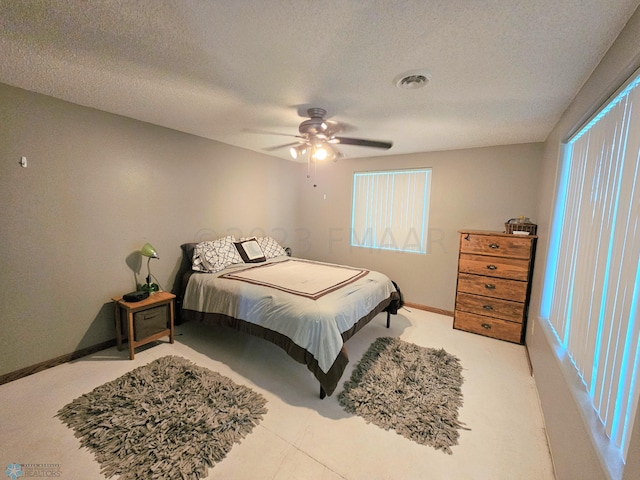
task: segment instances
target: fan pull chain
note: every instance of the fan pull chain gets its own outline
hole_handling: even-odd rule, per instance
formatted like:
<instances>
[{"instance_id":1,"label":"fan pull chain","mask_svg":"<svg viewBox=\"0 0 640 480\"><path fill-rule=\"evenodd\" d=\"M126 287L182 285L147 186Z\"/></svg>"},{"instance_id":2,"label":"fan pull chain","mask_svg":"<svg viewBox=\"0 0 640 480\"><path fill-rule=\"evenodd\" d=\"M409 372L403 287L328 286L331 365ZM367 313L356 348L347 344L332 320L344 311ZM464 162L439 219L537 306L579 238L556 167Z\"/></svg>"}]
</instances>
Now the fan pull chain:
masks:
<instances>
[{"instance_id":1,"label":"fan pull chain","mask_svg":"<svg viewBox=\"0 0 640 480\"><path fill-rule=\"evenodd\" d=\"M308 155L307 166L307 178L311 180L311 169L312 155L310 151L309 151ZM313 165L314 163L314 176L318 177L317 176L317 164L314 160ZM313 186L314 188L318 186L314 182Z\"/></svg>"}]
</instances>

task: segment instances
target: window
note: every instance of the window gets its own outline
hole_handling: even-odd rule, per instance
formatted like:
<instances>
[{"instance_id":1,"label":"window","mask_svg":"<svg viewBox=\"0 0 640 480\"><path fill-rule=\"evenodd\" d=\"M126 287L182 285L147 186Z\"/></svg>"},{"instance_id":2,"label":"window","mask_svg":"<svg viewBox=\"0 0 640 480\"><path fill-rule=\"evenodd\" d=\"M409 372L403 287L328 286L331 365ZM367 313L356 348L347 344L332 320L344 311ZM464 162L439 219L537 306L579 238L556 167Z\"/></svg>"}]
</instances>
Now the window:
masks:
<instances>
[{"instance_id":1,"label":"window","mask_svg":"<svg viewBox=\"0 0 640 480\"><path fill-rule=\"evenodd\" d=\"M639 310L640 290L640 75L636 74L603 109L568 141L561 171L550 241L547 270L541 308L542 315L547 317L560 343L575 366L606 434L625 461L640 391L639 369L640 359L640 314Z\"/></svg>"},{"instance_id":2,"label":"window","mask_svg":"<svg viewBox=\"0 0 640 480\"><path fill-rule=\"evenodd\" d=\"M426 253L428 226L431 169L413 169L396 171L354 172L351 246L419 253Z\"/></svg>"}]
</instances>

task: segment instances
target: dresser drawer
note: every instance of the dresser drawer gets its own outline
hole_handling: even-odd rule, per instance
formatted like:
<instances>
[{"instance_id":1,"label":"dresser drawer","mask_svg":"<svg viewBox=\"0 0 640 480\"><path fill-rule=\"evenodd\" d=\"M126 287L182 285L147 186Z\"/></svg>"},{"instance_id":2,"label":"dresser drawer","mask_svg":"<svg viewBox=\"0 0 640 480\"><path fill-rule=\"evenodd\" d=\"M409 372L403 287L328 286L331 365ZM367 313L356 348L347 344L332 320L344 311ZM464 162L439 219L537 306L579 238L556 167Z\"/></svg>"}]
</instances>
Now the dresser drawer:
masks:
<instances>
[{"instance_id":1,"label":"dresser drawer","mask_svg":"<svg viewBox=\"0 0 640 480\"><path fill-rule=\"evenodd\" d=\"M459 259L459 270L460 272L525 281L528 281L529 264L529 260L468 254L462 253Z\"/></svg>"},{"instance_id":2,"label":"dresser drawer","mask_svg":"<svg viewBox=\"0 0 640 480\"><path fill-rule=\"evenodd\" d=\"M531 253L532 239L518 237L514 235L508 236L500 236L482 235L470 233L462 233L460 243L460 252L464 253L519 258L529 260Z\"/></svg>"},{"instance_id":3,"label":"dresser drawer","mask_svg":"<svg viewBox=\"0 0 640 480\"><path fill-rule=\"evenodd\" d=\"M510 280L492 277L460 273L458 276L458 291L467 293L519 302L525 302L527 295L527 291L528 283L515 280Z\"/></svg>"},{"instance_id":4,"label":"dresser drawer","mask_svg":"<svg viewBox=\"0 0 640 480\"><path fill-rule=\"evenodd\" d=\"M522 324L524 316L524 303L515 302L499 299L475 295L459 292L456 298L456 310L483 315L490 316Z\"/></svg>"},{"instance_id":5,"label":"dresser drawer","mask_svg":"<svg viewBox=\"0 0 640 480\"><path fill-rule=\"evenodd\" d=\"M522 338L523 324L516 323L494 318L462 312L456 310L453 325L455 329L463 330L474 333L516 343L520 343Z\"/></svg>"}]
</instances>

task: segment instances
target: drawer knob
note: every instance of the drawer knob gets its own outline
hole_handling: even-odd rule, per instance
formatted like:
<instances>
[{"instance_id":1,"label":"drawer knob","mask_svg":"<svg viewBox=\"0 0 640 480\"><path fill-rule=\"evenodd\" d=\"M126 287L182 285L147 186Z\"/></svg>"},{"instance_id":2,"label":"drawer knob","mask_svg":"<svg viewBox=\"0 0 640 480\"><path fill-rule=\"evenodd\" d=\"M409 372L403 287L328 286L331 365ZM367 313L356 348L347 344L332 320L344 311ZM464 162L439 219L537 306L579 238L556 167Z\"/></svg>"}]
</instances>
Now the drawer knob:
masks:
<instances>
[{"instance_id":1,"label":"drawer knob","mask_svg":"<svg viewBox=\"0 0 640 480\"><path fill-rule=\"evenodd\" d=\"M488 264L486 268L490 270L496 270L497 268L497 266L492 264Z\"/></svg>"},{"instance_id":2,"label":"drawer knob","mask_svg":"<svg viewBox=\"0 0 640 480\"><path fill-rule=\"evenodd\" d=\"M496 288L497 287L493 284L485 284L485 288L491 290Z\"/></svg>"},{"instance_id":3,"label":"drawer knob","mask_svg":"<svg viewBox=\"0 0 640 480\"><path fill-rule=\"evenodd\" d=\"M494 310L493 306L489 305L483 305L483 309L488 311L492 311Z\"/></svg>"},{"instance_id":4,"label":"drawer knob","mask_svg":"<svg viewBox=\"0 0 640 480\"><path fill-rule=\"evenodd\" d=\"M489 248L494 249L498 249L499 247L499 245L495 243L488 244Z\"/></svg>"},{"instance_id":5,"label":"drawer knob","mask_svg":"<svg viewBox=\"0 0 640 480\"><path fill-rule=\"evenodd\" d=\"M486 323L482 323L484 324L481 324L482 328L486 329L487 330L491 329L491 325Z\"/></svg>"}]
</instances>

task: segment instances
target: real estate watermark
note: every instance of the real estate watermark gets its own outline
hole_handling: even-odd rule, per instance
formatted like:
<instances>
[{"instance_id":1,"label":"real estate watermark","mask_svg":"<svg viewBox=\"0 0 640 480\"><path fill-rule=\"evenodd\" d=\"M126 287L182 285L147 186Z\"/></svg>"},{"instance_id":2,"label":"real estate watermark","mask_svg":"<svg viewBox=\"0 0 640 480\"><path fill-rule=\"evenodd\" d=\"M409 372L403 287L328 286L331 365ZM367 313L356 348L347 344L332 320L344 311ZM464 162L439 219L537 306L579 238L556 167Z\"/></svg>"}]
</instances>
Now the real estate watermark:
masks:
<instances>
[{"instance_id":1,"label":"real estate watermark","mask_svg":"<svg viewBox=\"0 0 640 480\"><path fill-rule=\"evenodd\" d=\"M353 229L335 228L329 228L329 251L332 252L337 245L348 243L350 248L366 248L372 253L382 251L394 251L398 252L427 254L436 253L448 253L444 241L444 230L437 228L429 228L425 241L424 236L411 227L401 234L394 232L392 228L386 228L379 232L374 232L373 229L368 229L363 232L358 232Z\"/></svg>"},{"instance_id":2,"label":"real estate watermark","mask_svg":"<svg viewBox=\"0 0 640 480\"><path fill-rule=\"evenodd\" d=\"M5 472L6 476L12 480L16 480L26 478L60 478L62 475L62 468L61 464L51 463L11 463L7 465Z\"/></svg>"},{"instance_id":3,"label":"real estate watermark","mask_svg":"<svg viewBox=\"0 0 640 480\"><path fill-rule=\"evenodd\" d=\"M193 242L198 243L203 241L212 240L227 236L232 236L238 240L245 238L270 236L282 246L287 247L295 246L296 256L302 256L324 242L329 252L333 252L346 248L361 248L366 249L371 253L377 253L390 250L400 252L426 254L444 254L448 253L445 230L437 227L429 227L424 246L420 244L422 236L414 230L410 229L400 238L390 230L383 233L384 245L380 248L375 248L367 245L367 236L372 236L371 232L366 232L359 237L352 228L330 227L322 231L315 231L311 228L304 227L288 228L281 227L267 228L257 226L249 229L244 229L237 227L230 227L223 230L218 230L211 228L204 228L197 231L193 236ZM355 234L356 244L352 243L352 238Z\"/></svg>"}]
</instances>

